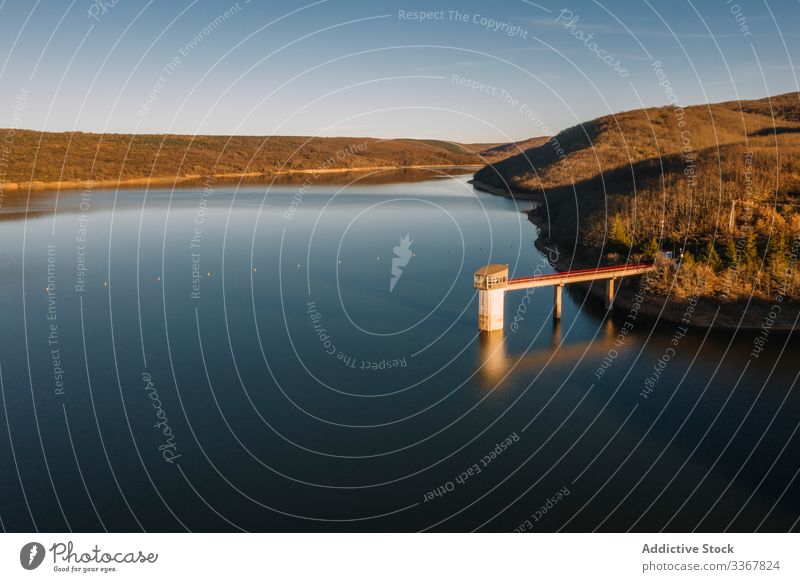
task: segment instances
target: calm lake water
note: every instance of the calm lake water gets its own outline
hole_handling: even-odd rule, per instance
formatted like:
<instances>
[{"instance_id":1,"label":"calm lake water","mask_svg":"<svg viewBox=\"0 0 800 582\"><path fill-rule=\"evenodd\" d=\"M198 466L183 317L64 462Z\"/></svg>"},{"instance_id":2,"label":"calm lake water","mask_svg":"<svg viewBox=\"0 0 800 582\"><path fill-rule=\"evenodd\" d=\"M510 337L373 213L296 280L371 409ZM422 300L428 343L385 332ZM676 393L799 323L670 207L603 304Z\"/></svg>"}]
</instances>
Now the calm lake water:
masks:
<instances>
[{"instance_id":1,"label":"calm lake water","mask_svg":"<svg viewBox=\"0 0 800 582\"><path fill-rule=\"evenodd\" d=\"M514 276L553 271L534 244L536 229L520 211L531 206L473 191L467 175L445 176L431 171L423 182L248 185L199 185L185 188L36 194L29 201L6 198L0 210L0 379L0 519L5 530L78 531L309 531L511 530L562 531L739 531L796 529L800 506L800 457L797 341L772 331L759 358L752 358L753 336L691 330L683 338L674 324L654 327L639 317L621 334L628 312L610 317L579 289L567 288L561 324L552 323L552 290L507 295L505 334L479 335L473 271L489 262L508 263Z\"/></svg>"}]
</instances>

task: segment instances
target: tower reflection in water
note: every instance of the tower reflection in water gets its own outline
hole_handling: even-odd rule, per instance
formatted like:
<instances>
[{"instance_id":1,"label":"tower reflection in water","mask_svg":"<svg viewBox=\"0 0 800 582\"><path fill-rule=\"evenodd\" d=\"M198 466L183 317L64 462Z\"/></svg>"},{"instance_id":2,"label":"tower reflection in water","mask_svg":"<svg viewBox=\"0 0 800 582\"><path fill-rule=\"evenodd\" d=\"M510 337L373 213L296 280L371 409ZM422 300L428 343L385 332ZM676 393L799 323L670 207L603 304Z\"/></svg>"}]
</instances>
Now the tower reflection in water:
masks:
<instances>
[{"instance_id":1,"label":"tower reflection in water","mask_svg":"<svg viewBox=\"0 0 800 582\"><path fill-rule=\"evenodd\" d=\"M479 335L479 376L487 387L492 387L501 382L505 376L509 371L511 363L507 359L505 338L503 330L496 330L494 331L482 331Z\"/></svg>"},{"instance_id":2,"label":"tower reflection in water","mask_svg":"<svg viewBox=\"0 0 800 582\"><path fill-rule=\"evenodd\" d=\"M587 341L565 342L561 320L553 320L550 343L547 348L532 346L530 350L509 355L504 330L498 330L489 332L483 331L479 333L478 344L478 375L487 390L500 388L508 376L519 373L535 373L550 365L562 364L568 361L573 364L588 357L603 356L613 346L618 330L611 317L606 317L594 337Z\"/></svg>"}]
</instances>

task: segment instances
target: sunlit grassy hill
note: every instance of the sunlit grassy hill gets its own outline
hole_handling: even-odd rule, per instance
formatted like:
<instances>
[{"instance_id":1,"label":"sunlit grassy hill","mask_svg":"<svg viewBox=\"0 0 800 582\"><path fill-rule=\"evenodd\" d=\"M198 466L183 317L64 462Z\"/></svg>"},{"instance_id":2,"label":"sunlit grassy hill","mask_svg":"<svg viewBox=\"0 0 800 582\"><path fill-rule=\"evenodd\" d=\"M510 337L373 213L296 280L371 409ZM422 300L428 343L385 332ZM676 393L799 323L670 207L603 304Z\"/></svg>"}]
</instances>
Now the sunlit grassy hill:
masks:
<instances>
[{"instance_id":1,"label":"sunlit grassy hill","mask_svg":"<svg viewBox=\"0 0 800 582\"><path fill-rule=\"evenodd\" d=\"M50 183L69 181L121 181L154 178L217 175L267 174L283 171L352 169L389 166L481 164L485 162L479 153L485 148L481 144L467 145L437 140L354 138L347 137L319 138L284 136L216 136L106 134L84 133L57 133L17 130L14 134L6 157L4 182L8 184L37 182ZM489 153L488 161L499 159L501 155Z\"/></svg>"}]
</instances>

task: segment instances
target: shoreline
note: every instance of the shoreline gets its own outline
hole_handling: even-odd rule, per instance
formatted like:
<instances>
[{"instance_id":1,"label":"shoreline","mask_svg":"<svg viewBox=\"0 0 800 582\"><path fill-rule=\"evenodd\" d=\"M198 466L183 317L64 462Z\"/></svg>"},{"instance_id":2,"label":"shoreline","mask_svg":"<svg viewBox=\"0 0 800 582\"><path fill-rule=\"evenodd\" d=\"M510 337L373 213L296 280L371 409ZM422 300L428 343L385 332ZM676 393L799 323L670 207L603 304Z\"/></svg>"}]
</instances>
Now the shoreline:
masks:
<instances>
[{"instance_id":1,"label":"shoreline","mask_svg":"<svg viewBox=\"0 0 800 582\"><path fill-rule=\"evenodd\" d=\"M24 182L12 182L0 183L0 192L19 192L28 190L35 191L86 189L86 190L103 189L112 189L120 187L172 184L181 184L191 182L200 182L208 179L226 181L234 181L238 179L269 178L280 176L295 175L301 176L307 174L316 175L366 172L384 170L397 170L437 168L461 168L470 169L484 167L476 164L467 164L459 165L447 164L442 165L373 166L352 168L319 168L288 170L281 170L267 173L257 172L210 174L190 174L179 176L160 176L133 178L121 180L69 180L44 182L40 181Z\"/></svg>"},{"instance_id":2,"label":"shoreline","mask_svg":"<svg viewBox=\"0 0 800 582\"><path fill-rule=\"evenodd\" d=\"M740 331L748 333L762 331L774 301L753 297L748 303L748 298L720 301L708 296L700 296L694 307L692 320L687 327L702 329L711 329L723 331ZM690 303L689 300L683 300L661 294L649 294L638 310L638 314L659 323L681 324ZM507 190L495 187L473 179L468 182L477 190L502 197L523 200L544 201L544 194ZM784 301L782 306L781 315L785 321L773 321L769 329L777 332L786 333L794 330L793 322L800 311L800 303ZM632 309L636 290L625 284L625 278L620 282L614 301L616 311ZM548 245L558 251L558 256L563 256L559 248L544 234L548 225L537 220L535 213L528 212L528 220L540 230L534 245L544 254ZM604 291L600 286L575 283L598 301L602 301ZM581 267L580 263L567 264L569 259L562 259L551 264L558 271L564 271L571 267ZM715 308L720 308L715 320Z\"/></svg>"},{"instance_id":3,"label":"shoreline","mask_svg":"<svg viewBox=\"0 0 800 582\"><path fill-rule=\"evenodd\" d=\"M467 182L475 188L475 189L498 196L515 199L537 201L543 201L545 197L544 194L539 193L525 192L508 189L499 188L480 181L473 178Z\"/></svg>"}]
</instances>

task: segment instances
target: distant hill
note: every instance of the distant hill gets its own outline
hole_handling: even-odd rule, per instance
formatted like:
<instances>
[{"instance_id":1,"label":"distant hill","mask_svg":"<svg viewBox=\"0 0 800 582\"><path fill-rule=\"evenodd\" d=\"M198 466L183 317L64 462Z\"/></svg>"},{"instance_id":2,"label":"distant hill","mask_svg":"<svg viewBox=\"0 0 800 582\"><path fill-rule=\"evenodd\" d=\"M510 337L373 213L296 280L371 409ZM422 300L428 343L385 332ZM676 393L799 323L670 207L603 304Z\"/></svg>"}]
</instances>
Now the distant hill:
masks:
<instances>
[{"instance_id":1,"label":"distant hill","mask_svg":"<svg viewBox=\"0 0 800 582\"><path fill-rule=\"evenodd\" d=\"M755 283L760 292L768 293L778 284L780 261L772 258L800 235L800 93L792 93L756 100L681 107L669 106L636 110L601 117L568 129L522 153L484 167L475 174L476 183L495 191L543 197L548 203L536 220L545 227L544 235L565 250L575 250L588 262L610 262L645 256L657 250L684 250L700 260L710 254L718 274L730 269L740 283ZM750 272L742 263L752 262Z\"/></svg>"},{"instance_id":2,"label":"distant hill","mask_svg":"<svg viewBox=\"0 0 800 582\"><path fill-rule=\"evenodd\" d=\"M211 175L220 176L260 175L321 169L330 171L379 167L478 165L501 158L497 151L482 159L483 144L460 144L437 140L354 138L318 138L283 136L256 137L252 136L223 136L153 135L39 132L27 130L16 130L4 166L4 186L8 191L17 185L24 187L33 182L38 186L54 186L60 183L80 183L90 180L108 183L146 180L152 178L162 181ZM0 130L6 136L8 130Z\"/></svg>"},{"instance_id":3,"label":"distant hill","mask_svg":"<svg viewBox=\"0 0 800 582\"><path fill-rule=\"evenodd\" d=\"M543 144L550 138L547 136L540 136L520 141L507 143L491 144L482 144L482 148L479 153L490 162L495 161L499 161L519 154L525 151Z\"/></svg>"}]
</instances>

